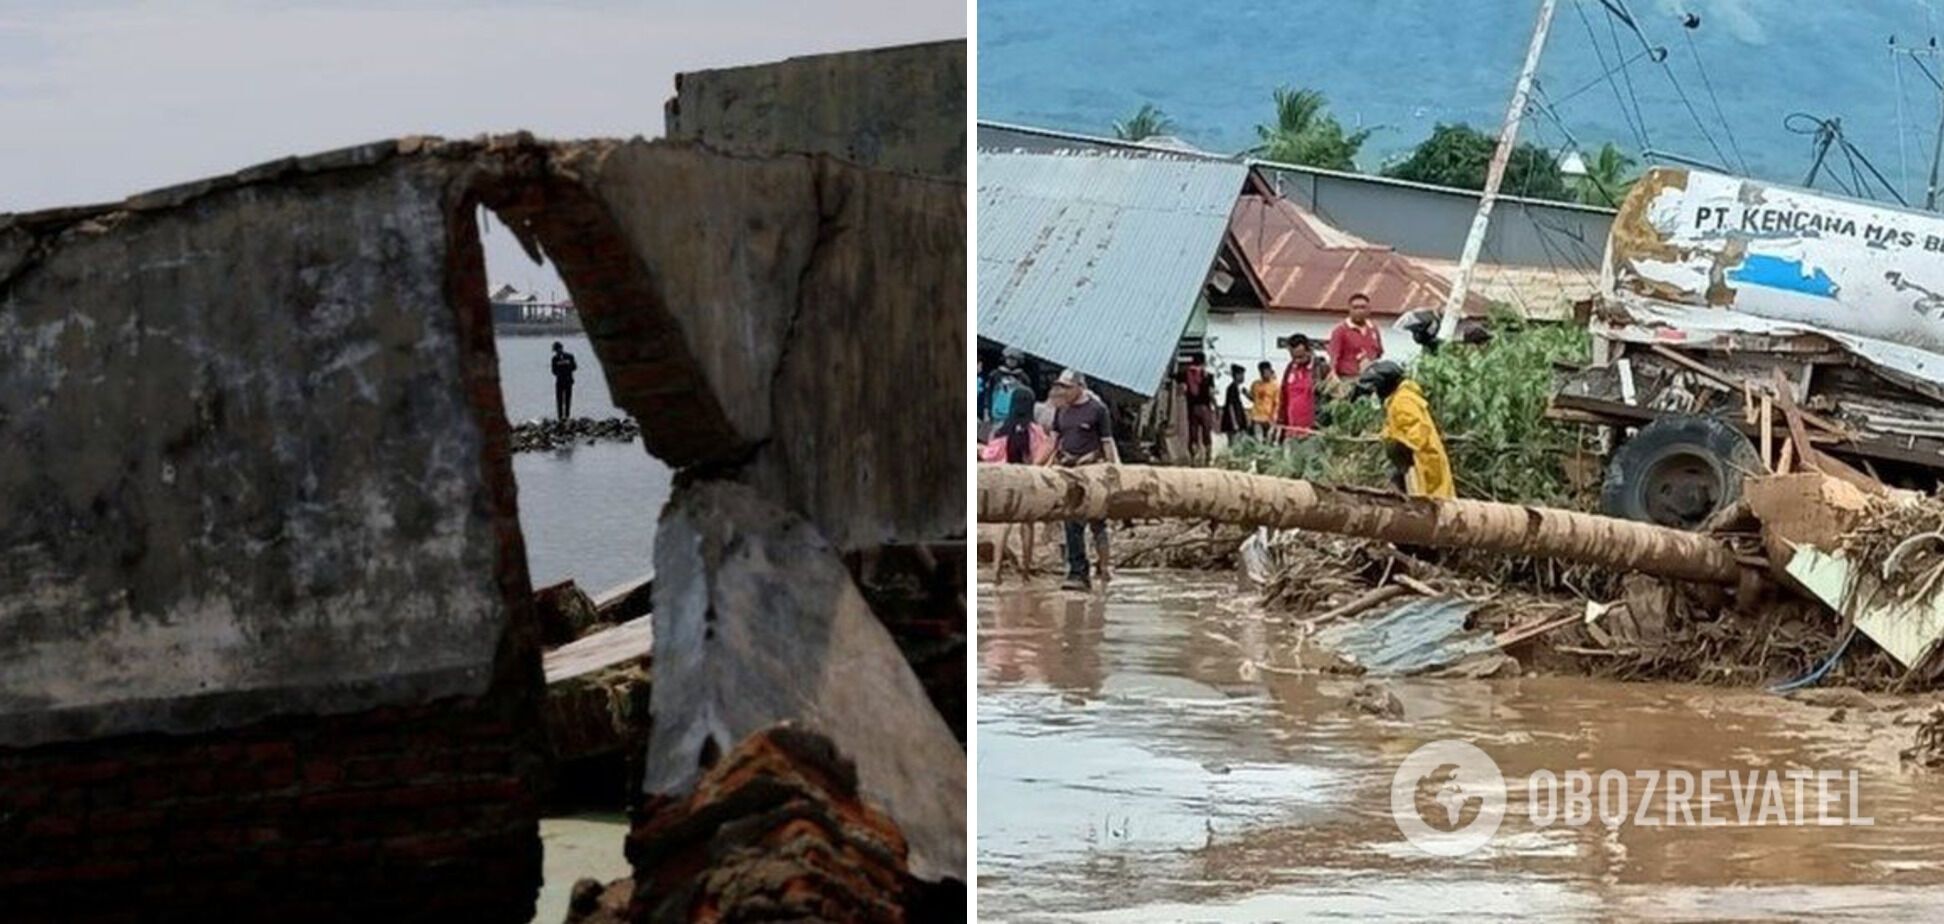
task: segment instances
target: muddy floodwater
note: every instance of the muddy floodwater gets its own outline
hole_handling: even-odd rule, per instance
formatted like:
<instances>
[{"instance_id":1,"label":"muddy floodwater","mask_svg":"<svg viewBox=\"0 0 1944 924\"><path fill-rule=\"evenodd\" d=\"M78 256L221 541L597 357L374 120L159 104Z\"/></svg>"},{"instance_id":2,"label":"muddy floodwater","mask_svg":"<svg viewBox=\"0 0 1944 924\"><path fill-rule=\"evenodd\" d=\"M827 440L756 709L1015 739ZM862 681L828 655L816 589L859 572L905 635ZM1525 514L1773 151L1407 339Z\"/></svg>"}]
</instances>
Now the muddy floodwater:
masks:
<instances>
[{"instance_id":1,"label":"muddy floodwater","mask_svg":"<svg viewBox=\"0 0 1944 924\"><path fill-rule=\"evenodd\" d=\"M1404 706L1403 719L1373 715L1348 702L1364 679L1291 671L1297 627L1254 611L1253 593L1230 574L1129 571L1102 596L981 583L979 601L978 805L979 907L984 920L1211 921L1495 919L1500 920L1944 920L1944 776L1903 771L1897 758L1935 698L1876 701L1838 710L1790 701L1761 691L1559 677L1382 680ZM1857 811L1871 826L1537 826L1529 813L1525 781L1535 770L1857 770ZM1434 857L1408 844L1391 815L1391 781L1403 757L1425 742L1453 738L1472 742L1497 761L1510 788L1505 821L1485 847L1459 858Z\"/></svg>"}]
</instances>

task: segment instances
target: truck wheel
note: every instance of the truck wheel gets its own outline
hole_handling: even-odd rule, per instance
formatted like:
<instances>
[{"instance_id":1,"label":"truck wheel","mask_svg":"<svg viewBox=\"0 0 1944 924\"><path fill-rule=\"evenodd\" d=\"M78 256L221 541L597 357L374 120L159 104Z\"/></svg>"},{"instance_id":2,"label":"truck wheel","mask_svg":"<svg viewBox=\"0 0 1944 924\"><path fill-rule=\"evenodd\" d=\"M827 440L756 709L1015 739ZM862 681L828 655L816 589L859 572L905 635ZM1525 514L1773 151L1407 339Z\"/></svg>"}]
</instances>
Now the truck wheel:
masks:
<instances>
[{"instance_id":1,"label":"truck wheel","mask_svg":"<svg viewBox=\"0 0 1944 924\"><path fill-rule=\"evenodd\" d=\"M1684 529L1696 528L1716 511L1740 498L1743 476L1762 470L1763 464L1756 449L1744 435L1719 419L1691 416L1669 416L1652 421L1619 447L1608 464L1602 494L1602 508L1608 515Z\"/></svg>"}]
</instances>

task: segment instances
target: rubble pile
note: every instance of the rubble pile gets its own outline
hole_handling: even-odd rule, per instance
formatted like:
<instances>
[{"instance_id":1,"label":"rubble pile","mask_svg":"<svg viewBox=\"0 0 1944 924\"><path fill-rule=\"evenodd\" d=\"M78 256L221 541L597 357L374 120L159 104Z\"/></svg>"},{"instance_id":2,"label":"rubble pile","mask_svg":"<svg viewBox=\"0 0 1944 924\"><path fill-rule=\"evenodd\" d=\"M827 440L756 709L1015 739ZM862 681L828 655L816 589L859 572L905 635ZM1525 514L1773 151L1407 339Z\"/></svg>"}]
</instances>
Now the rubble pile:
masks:
<instances>
[{"instance_id":1,"label":"rubble pile","mask_svg":"<svg viewBox=\"0 0 1944 924\"><path fill-rule=\"evenodd\" d=\"M1251 532L1246 528L1227 524L1186 522L1165 522L1149 524L1138 524L1115 530L1113 551L1116 567L1156 567L1204 570L1235 567L1237 548ZM1060 553L1057 549L1052 554L1056 561Z\"/></svg>"},{"instance_id":2,"label":"rubble pile","mask_svg":"<svg viewBox=\"0 0 1944 924\"><path fill-rule=\"evenodd\" d=\"M592 444L600 442L632 442L640 436L640 426L633 418L623 416L600 419L577 417L563 421L555 419L534 419L515 425L511 432L511 449L513 453L544 451L567 448L577 444Z\"/></svg>"},{"instance_id":3,"label":"rubble pile","mask_svg":"<svg viewBox=\"0 0 1944 924\"><path fill-rule=\"evenodd\" d=\"M1860 521L1842 537L1840 552L1870 573L1894 575L1897 579L1884 585L1884 590L1900 599L1920 599L1928 596L1944 577L1944 500L1930 498L1913 502L1885 498L1874 499Z\"/></svg>"},{"instance_id":4,"label":"rubble pile","mask_svg":"<svg viewBox=\"0 0 1944 924\"><path fill-rule=\"evenodd\" d=\"M637 872L651 879L611 886L633 896L628 918L634 921L796 920L902 921L920 915L930 889L910 877L904 836L886 814L860 797L856 766L823 736L786 724L750 736L711 767L688 797L653 797L640 810L626 850ZM588 909L614 906L577 886ZM591 914L578 920L601 920Z\"/></svg>"},{"instance_id":5,"label":"rubble pile","mask_svg":"<svg viewBox=\"0 0 1944 924\"><path fill-rule=\"evenodd\" d=\"M1791 596L1774 596L1749 610L1737 609L1725 589L1666 581L1639 574L1617 575L1594 567L1457 550L1410 550L1379 541L1291 530L1272 538L1274 566L1260 586L1264 607L1308 624L1370 618L1413 600L1445 595L1474 604L1467 627L1492 634L1523 669L1639 680L1651 679L1742 686L1765 685L1808 674L1838 647L1847 629L1841 618L1815 602ZM1895 687L1905 671L1876 647L1858 642L1822 680L1878 691Z\"/></svg>"}]
</instances>

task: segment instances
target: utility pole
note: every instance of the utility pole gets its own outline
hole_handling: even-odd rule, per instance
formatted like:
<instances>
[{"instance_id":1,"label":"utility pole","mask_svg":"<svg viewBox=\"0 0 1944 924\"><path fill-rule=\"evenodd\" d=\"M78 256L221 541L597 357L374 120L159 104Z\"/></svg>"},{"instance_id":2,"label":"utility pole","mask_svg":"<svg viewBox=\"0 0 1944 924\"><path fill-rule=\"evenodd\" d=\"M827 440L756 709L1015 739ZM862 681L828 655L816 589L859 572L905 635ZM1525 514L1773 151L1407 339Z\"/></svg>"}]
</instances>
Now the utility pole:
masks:
<instances>
[{"instance_id":1,"label":"utility pole","mask_svg":"<svg viewBox=\"0 0 1944 924\"><path fill-rule=\"evenodd\" d=\"M1462 313L1475 265L1483 245L1493 207L1528 99L1555 6L1555 0L1542 0L1539 16L1489 168L1478 210L1473 219L1439 325L1438 338L1447 341L1453 339Z\"/></svg>"},{"instance_id":2,"label":"utility pole","mask_svg":"<svg viewBox=\"0 0 1944 924\"><path fill-rule=\"evenodd\" d=\"M1939 128L1934 144L1924 203L1925 211L1935 211L1939 190L1938 186L1940 159L1944 159L1944 87L1919 58L1929 57L1932 61L1938 61L1939 51L1937 41L1934 34L1924 47L1900 47L1892 36L1890 46L1894 68L1898 54L1907 56L1920 67L1939 92ZM1902 117L1899 113L1899 128L1900 156L1903 138ZM1899 84L1899 108L1901 108L1901 93ZM1904 191L1908 193L1907 180Z\"/></svg>"},{"instance_id":3,"label":"utility pole","mask_svg":"<svg viewBox=\"0 0 1944 924\"><path fill-rule=\"evenodd\" d=\"M1939 124L1931 162L1925 200L1925 211L1935 211L1938 190L1939 161L1944 155L1944 90L1939 91Z\"/></svg>"}]
</instances>

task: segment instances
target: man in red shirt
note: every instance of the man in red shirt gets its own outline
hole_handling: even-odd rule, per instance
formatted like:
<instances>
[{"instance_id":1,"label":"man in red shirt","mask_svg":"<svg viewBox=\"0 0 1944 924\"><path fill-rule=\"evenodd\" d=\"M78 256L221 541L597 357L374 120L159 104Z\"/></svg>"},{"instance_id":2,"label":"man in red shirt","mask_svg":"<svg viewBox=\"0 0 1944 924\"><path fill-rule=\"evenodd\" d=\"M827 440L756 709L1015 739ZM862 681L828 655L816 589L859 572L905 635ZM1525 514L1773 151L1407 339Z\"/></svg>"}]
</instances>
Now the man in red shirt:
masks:
<instances>
[{"instance_id":1,"label":"man in red shirt","mask_svg":"<svg viewBox=\"0 0 1944 924\"><path fill-rule=\"evenodd\" d=\"M1307 435L1315 430L1316 418L1316 392L1325 374L1319 368L1309 337L1299 333L1286 338L1286 346L1290 359L1283 375L1277 421L1280 436L1285 437Z\"/></svg>"},{"instance_id":2,"label":"man in red shirt","mask_svg":"<svg viewBox=\"0 0 1944 924\"><path fill-rule=\"evenodd\" d=\"M1349 318L1332 329L1327 348L1331 368L1338 379L1355 380L1367 366L1384 356L1381 332L1370 322L1368 314L1369 299L1364 293L1356 293L1349 298Z\"/></svg>"}]
</instances>

